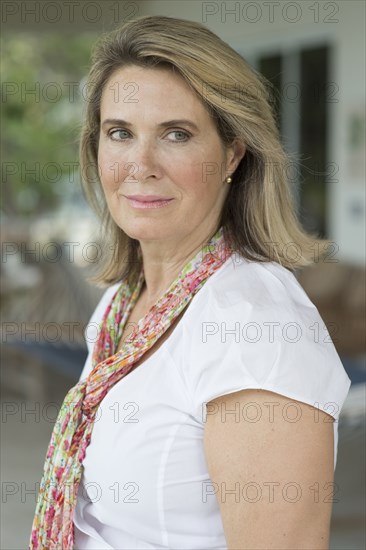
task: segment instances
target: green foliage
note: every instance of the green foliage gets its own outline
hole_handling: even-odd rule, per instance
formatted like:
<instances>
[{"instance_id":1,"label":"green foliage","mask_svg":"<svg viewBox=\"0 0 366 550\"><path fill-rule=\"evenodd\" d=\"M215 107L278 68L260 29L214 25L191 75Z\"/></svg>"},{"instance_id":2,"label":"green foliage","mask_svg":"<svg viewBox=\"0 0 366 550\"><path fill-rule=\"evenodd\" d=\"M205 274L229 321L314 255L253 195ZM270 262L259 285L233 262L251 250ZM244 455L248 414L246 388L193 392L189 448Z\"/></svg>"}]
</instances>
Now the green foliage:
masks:
<instances>
[{"instance_id":1,"label":"green foliage","mask_svg":"<svg viewBox=\"0 0 366 550\"><path fill-rule=\"evenodd\" d=\"M13 33L2 39L2 120L1 143L2 167L2 210L8 214L33 215L57 207L61 199L66 194L74 192L79 180L77 174L78 152L78 136L83 114L82 83L87 74L91 48L97 37L93 34L67 35L63 33L42 33L37 35L23 32Z\"/></svg>"}]
</instances>

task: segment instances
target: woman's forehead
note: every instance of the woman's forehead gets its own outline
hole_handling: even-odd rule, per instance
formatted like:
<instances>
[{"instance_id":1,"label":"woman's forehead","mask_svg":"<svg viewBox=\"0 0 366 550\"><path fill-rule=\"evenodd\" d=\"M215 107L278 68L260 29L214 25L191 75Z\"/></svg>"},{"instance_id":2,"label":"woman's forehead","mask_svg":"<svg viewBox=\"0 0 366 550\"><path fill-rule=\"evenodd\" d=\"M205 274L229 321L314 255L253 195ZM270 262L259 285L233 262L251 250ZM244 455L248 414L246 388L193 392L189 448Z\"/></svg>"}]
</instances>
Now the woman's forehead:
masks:
<instances>
[{"instance_id":1,"label":"woman's forehead","mask_svg":"<svg viewBox=\"0 0 366 550\"><path fill-rule=\"evenodd\" d=\"M109 78L104 86L101 99L101 110L107 117L113 117L119 113L142 114L145 109L150 109L144 114L149 115L156 110L166 120L170 118L185 118L189 116L201 116L206 119L208 115L206 106L198 95L179 74L165 68L145 68L134 66L128 66L116 70Z\"/></svg>"},{"instance_id":2,"label":"woman's forehead","mask_svg":"<svg viewBox=\"0 0 366 550\"><path fill-rule=\"evenodd\" d=\"M116 91L126 90L128 86L135 85L135 93L146 94L150 94L158 89L160 94L164 94L164 91L167 96L172 88L179 88L181 93L194 95L193 91L188 84L180 74L166 68L145 68L133 65L128 66L116 69L108 79L105 84L103 90L104 96L108 91L118 99ZM130 99L130 103L137 102Z\"/></svg>"}]
</instances>

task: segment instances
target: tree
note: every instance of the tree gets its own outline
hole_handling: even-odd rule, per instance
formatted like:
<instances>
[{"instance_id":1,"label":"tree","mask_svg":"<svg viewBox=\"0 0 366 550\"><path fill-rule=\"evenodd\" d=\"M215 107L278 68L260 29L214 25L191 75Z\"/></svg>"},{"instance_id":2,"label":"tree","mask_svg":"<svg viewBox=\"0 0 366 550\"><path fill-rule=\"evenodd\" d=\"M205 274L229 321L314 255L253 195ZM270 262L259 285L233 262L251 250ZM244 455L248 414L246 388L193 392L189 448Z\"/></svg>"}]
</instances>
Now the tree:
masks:
<instances>
[{"instance_id":1,"label":"tree","mask_svg":"<svg viewBox=\"0 0 366 550\"><path fill-rule=\"evenodd\" d=\"M2 209L6 214L30 217L36 216L44 211L56 208L64 196L79 188L77 144L83 112L83 80L87 74L91 47L96 39L96 34L67 35L63 33L47 33L36 35L28 32L12 33L2 39L3 60L2 65L2 120L1 143L2 165Z\"/></svg>"}]
</instances>

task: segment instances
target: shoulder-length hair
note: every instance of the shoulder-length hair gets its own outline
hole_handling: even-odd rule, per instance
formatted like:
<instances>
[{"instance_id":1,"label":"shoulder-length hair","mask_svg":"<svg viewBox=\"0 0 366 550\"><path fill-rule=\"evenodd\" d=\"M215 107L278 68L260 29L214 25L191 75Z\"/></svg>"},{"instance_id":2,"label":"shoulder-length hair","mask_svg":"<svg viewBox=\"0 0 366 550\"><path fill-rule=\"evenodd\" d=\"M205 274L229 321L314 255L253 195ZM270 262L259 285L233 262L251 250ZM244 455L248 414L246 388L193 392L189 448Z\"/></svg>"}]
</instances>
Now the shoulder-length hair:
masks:
<instances>
[{"instance_id":1,"label":"shoulder-length hair","mask_svg":"<svg viewBox=\"0 0 366 550\"><path fill-rule=\"evenodd\" d=\"M246 144L246 153L232 176L232 182L221 213L220 224L223 228L225 236L235 251L248 260L261 262L274 261L293 271L313 262L315 246L319 252L321 242L324 246L328 242L304 232L299 221L290 186L289 171L291 162L282 147L273 111L269 83L258 73L234 50L206 27L196 22L163 16L142 16L124 23L115 30L102 36L95 46L92 55L92 65L88 76L86 117L82 129L80 145L80 159L82 186L86 197L102 220L104 250L113 250L105 255L101 270L92 280L104 284L113 284L125 277L135 277L140 270L142 261L139 242L129 237L112 219L107 206L98 173L98 145L100 129L100 108L102 91L115 70L131 65L148 68L171 68L180 74L200 99L216 122L218 133L224 145L229 145L237 137Z\"/></svg>"}]
</instances>

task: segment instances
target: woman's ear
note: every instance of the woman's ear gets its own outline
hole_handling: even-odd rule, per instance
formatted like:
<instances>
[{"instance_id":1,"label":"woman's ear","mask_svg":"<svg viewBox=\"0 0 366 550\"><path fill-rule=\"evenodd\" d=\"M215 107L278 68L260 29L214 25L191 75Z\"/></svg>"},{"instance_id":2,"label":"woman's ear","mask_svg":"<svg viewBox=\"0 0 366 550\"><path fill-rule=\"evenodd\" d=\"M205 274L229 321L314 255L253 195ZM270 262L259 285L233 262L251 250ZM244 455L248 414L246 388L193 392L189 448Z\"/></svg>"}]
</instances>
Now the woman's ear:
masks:
<instances>
[{"instance_id":1,"label":"woman's ear","mask_svg":"<svg viewBox=\"0 0 366 550\"><path fill-rule=\"evenodd\" d=\"M234 138L232 144L228 146L227 153L227 159L226 174L233 174L244 157L246 152L246 145L238 138Z\"/></svg>"}]
</instances>

